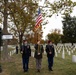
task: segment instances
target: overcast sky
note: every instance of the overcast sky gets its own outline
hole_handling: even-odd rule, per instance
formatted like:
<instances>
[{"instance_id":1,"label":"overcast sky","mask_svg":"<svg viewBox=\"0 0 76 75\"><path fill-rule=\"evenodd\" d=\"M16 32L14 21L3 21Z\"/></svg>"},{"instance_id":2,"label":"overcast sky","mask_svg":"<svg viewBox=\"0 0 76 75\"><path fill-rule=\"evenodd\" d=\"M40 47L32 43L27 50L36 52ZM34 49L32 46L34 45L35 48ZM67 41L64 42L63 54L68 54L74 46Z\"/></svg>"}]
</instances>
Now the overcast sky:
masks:
<instances>
[{"instance_id":1,"label":"overcast sky","mask_svg":"<svg viewBox=\"0 0 76 75\"><path fill-rule=\"evenodd\" d=\"M53 30L51 29L60 29L61 31L61 35L63 33L62 30L63 32L62 28L63 24L62 26L62 20L61 16L63 16L59 14L58 17L56 14L52 16L53 17L47 18L47 19L49 23L43 27L45 27L45 29L43 29L43 39L46 39L46 35L50 32ZM75 16L76 16L76 8L75 6L73 13L70 15ZM52 2L55 0L50 0ZM43 3L45 0L42 0ZM75 1L76 1L76 0L72 0ZM40 4L42 4L41 2Z\"/></svg>"}]
</instances>

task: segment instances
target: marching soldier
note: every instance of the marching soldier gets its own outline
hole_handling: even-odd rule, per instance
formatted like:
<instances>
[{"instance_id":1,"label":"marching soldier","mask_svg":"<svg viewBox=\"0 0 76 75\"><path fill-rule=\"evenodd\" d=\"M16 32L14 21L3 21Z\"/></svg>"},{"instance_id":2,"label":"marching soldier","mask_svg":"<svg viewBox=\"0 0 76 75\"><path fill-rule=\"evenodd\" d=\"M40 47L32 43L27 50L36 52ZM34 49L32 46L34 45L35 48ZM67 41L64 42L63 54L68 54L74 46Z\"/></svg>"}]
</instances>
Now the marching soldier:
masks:
<instances>
[{"instance_id":1,"label":"marching soldier","mask_svg":"<svg viewBox=\"0 0 76 75\"><path fill-rule=\"evenodd\" d=\"M40 45L40 41L39 40L35 46L35 56L34 56L36 59L36 64L37 72L40 72L42 59L42 54L44 50L42 45Z\"/></svg>"},{"instance_id":2,"label":"marching soldier","mask_svg":"<svg viewBox=\"0 0 76 75\"><path fill-rule=\"evenodd\" d=\"M23 68L24 72L27 72L29 68L29 65L28 67L29 63L29 58L31 55L31 50L30 45L27 44L27 40L24 40L24 43L23 43L21 51L22 57Z\"/></svg>"},{"instance_id":3,"label":"marching soldier","mask_svg":"<svg viewBox=\"0 0 76 75\"><path fill-rule=\"evenodd\" d=\"M52 66L53 68L53 61L55 53L53 43L52 45L52 41L48 41L48 44L46 46L46 50L48 61L48 67L49 71L53 71Z\"/></svg>"}]
</instances>

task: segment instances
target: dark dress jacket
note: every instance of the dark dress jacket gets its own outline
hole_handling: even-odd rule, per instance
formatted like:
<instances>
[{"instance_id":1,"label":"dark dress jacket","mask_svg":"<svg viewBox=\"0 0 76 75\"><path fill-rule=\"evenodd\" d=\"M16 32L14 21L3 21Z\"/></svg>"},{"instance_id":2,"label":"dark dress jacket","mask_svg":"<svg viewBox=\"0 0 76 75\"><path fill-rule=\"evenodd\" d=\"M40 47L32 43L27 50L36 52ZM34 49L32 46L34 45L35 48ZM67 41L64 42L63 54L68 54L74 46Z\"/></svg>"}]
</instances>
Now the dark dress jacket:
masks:
<instances>
[{"instance_id":1,"label":"dark dress jacket","mask_svg":"<svg viewBox=\"0 0 76 75\"><path fill-rule=\"evenodd\" d=\"M16 54L18 54L18 46L16 46Z\"/></svg>"},{"instance_id":2,"label":"dark dress jacket","mask_svg":"<svg viewBox=\"0 0 76 75\"><path fill-rule=\"evenodd\" d=\"M38 47L39 45L37 43L34 47L35 49L35 53L34 57L37 59L41 59L42 57L42 53L44 52L43 45L40 45L40 48L38 51ZM37 54L40 53L40 55Z\"/></svg>"},{"instance_id":3,"label":"dark dress jacket","mask_svg":"<svg viewBox=\"0 0 76 75\"><path fill-rule=\"evenodd\" d=\"M55 56L55 52L54 47L53 45L48 45L50 44L46 45L46 49L47 57L54 57ZM51 53L51 54L48 53L52 52Z\"/></svg>"},{"instance_id":4,"label":"dark dress jacket","mask_svg":"<svg viewBox=\"0 0 76 75\"><path fill-rule=\"evenodd\" d=\"M21 50L23 53L22 52L22 57L29 58L31 55L31 50L30 45L23 45Z\"/></svg>"}]
</instances>

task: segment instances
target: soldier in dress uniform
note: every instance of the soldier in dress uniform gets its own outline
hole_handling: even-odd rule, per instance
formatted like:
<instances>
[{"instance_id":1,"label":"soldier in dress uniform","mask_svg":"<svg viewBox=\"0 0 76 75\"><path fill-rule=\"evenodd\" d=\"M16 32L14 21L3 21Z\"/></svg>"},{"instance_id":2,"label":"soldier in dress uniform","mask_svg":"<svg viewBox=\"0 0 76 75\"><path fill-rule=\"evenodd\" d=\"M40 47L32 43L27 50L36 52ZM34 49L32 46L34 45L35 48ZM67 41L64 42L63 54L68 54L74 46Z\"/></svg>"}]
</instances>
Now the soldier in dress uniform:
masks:
<instances>
[{"instance_id":1,"label":"soldier in dress uniform","mask_svg":"<svg viewBox=\"0 0 76 75\"><path fill-rule=\"evenodd\" d=\"M16 45L16 54L18 54L18 45Z\"/></svg>"},{"instance_id":2,"label":"soldier in dress uniform","mask_svg":"<svg viewBox=\"0 0 76 75\"><path fill-rule=\"evenodd\" d=\"M22 60L23 68L24 72L27 72L29 68L29 58L31 55L31 50L30 45L27 44L27 40L24 40L21 51L22 56Z\"/></svg>"},{"instance_id":3,"label":"soldier in dress uniform","mask_svg":"<svg viewBox=\"0 0 76 75\"><path fill-rule=\"evenodd\" d=\"M53 68L53 62L55 54L54 47L52 43L53 42L49 40L47 45L46 46L46 50L48 61L48 67L49 71L53 71L52 66Z\"/></svg>"},{"instance_id":4,"label":"soldier in dress uniform","mask_svg":"<svg viewBox=\"0 0 76 75\"><path fill-rule=\"evenodd\" d=\"M35 43L35 53L34 57L36 58L36 66L37 72L40 72L42 59L42 54L44 50L43 47L44 46L40 44L40 41L38 41L36 45Z\"/></svg>"}]
</instances>

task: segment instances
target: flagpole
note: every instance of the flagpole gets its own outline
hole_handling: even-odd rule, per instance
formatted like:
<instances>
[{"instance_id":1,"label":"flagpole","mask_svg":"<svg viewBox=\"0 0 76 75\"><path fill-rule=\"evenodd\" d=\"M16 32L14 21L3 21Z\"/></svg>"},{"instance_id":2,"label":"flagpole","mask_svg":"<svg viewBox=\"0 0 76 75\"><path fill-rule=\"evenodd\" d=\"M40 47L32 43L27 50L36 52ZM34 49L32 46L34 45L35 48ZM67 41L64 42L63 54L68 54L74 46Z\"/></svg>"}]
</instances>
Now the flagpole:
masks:
<instances>
[{"instance_id":1,"label":"flagpole","mask_svg":"<svg viewBox=\"0 0 76 75\"><path fill-rule=\"evenodd\" d=\"M36 31L37 35L37 43L39 39L39 29Z\"/></svg>"},{"instance_id":2,"label":"flagpole","mask_svg":"<svg viewBox=\"0 0 76 75\"><path fill-rule=\"evenodd\" d=\"M39 41L40 40L41 42L40 33L41 35L41 25L40 23L38 30L36 31L37 35L37 41Z\"/></svg>"},{"instance_id":3,"label":"flagpole","mask_svg":"<svg viewBox=\"0 0 76 75\"><path fill-rule=\"evenodd\" d=\"M38 41L38 31L37 33L37 43Z\"/></svg>"},{"instance_id":4,"label":"flagpole","mask_svg":"<svg viewBox=\"0 0 76 75\"><path fill-rule=\"evenodd\" d=\"M38 15L36 21L35 28L37 41L40 40L39 37L40 27L42 20L42 15L40 10L40 6L38 10Z\"/></svg>"}]
</instances>

